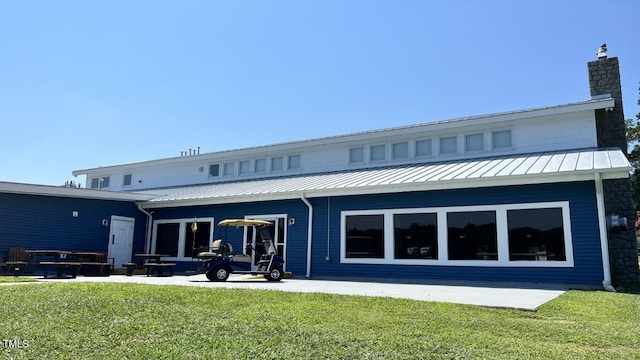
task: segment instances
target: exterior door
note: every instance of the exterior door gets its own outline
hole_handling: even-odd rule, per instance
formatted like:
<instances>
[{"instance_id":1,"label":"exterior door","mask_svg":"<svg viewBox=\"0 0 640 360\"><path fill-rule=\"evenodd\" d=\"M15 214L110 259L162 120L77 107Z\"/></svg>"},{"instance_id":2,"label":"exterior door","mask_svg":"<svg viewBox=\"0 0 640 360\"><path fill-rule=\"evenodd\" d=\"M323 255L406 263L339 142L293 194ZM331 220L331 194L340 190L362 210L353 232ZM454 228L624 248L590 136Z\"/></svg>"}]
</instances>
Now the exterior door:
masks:
<instances>
[{"instance_id":1,"label":"exterior door","mask_svg":"<svg viewBox=\"0 0 640 360\"><path fill-rule=\"evenodd\" d=\"M132 253L135 218L116 216L112 216L111 221L109 237L108 257L114 259L114 268L123 268L123 264L126 263L131 262Z\"/></svg>"},{"instance_id":2,"label":"exterior door","mask_svg":"<svg viewBox=\"0 0 640 360\"><path fill-rule=\"evenodd\" d=\"M287 216L283 214L284 215L275 215L253 216L247 217L247 219L260 220L269 221L275 225L268 227L275 246L277 250L277 254L285 260L284 269L286 272L286 248ZM255 228L247 227L244 245L245 249L247 244L251 244L254 249L259 246L256 242L260 240ZM259 257L254 250L251 254L252 262L252 270L257 270L257 264Z\"/></svg>"}]
</instances>

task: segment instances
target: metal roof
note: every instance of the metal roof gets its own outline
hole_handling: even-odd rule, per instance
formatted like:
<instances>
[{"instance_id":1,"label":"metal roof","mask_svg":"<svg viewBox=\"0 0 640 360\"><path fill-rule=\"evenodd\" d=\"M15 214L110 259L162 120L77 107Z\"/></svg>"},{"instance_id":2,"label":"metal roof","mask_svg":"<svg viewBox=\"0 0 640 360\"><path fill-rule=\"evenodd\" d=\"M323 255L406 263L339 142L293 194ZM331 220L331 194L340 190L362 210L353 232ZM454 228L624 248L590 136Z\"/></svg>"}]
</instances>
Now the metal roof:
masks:
<instances>
[{"instance_id":1,"label":"metal roof","mask_svg":"<svg viewBox=\"0 0 640 360\"><path fill-rule=\"evenodd\" d=\"M337 196L463 188L593 180L597 171L603 179L628 177L631 166L621 149L583 149L531 154L523 154L482 158L455 160L444 162L383 167L328 173L200 185L149 190L140 192L156 196L144 203L143 207L164 207L276 200L306 197Z\"/></svg>"}]
</instances>

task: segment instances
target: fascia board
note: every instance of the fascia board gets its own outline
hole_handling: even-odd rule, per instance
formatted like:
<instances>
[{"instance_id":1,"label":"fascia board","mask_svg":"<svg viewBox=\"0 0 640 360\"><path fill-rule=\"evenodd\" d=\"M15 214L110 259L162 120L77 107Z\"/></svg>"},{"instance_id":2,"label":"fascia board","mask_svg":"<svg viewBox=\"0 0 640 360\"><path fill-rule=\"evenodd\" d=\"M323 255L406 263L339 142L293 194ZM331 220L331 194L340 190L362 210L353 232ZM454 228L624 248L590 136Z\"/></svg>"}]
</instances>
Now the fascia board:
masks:
<instances>
[{"instance_id":1,"label":"fascia board","mask_svg":"<svg viewBox=\"0 0 640 360\"><path fill-rule=\"evenodd\" d=\"M32 195L50 196L57 197L82 198L93 199L116 200L129 201L133 202L151 200L153 196L144 194L124 192L114 192L110 191L80 188L72 188L61 186L53 186L30 184L4 182L0 182L0 193L6 193Z\"/></svg>"}]
</instances>

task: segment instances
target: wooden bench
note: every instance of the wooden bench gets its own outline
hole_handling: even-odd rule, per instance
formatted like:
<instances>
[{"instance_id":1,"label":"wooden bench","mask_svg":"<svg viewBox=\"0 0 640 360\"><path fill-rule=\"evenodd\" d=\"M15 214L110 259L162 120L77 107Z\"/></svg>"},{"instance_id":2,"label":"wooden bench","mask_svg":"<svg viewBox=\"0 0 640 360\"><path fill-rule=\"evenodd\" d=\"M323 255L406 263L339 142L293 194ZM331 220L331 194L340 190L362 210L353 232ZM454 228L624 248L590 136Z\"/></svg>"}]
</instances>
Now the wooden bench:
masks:
<instances>
[{"instance_id":1,"label":"wooden bench","mask_svg":"<svg viewBox=\"0 0 640 360\"><path fill-rule=\"evenodd\" d=\"M151 276L155 271L158 276L173 276L174 272L175 263L148 262L144 264L147 272L147 276ZM164 274L164 269L169 269L169 274Z\"/></svg>"},{"instance_id":2,"label":"wooden bench","mask_svg":"<svg viewBox=\"0 0 640 360\"><path fill-rule=\"evenodd\" d=\"M106 262L81 262L81 273L85 276L109 276L111 273L112 263Z\"/></svg>"},{"instance_id":3,"label":"wooden bench","mask_svg":"<svg viewBox=\"0 0 640 360\"><path fill-rule=\"evenodd\" d=\"M53 267L56 271L56 275L55 278L76 278L79 269L82 263L76 262L58 262L44 261L39 263L44 269L44 277L45 279L49 278L49 269ZM64 274L67 273L67 275Z\"/></svg>"}]
</instances>

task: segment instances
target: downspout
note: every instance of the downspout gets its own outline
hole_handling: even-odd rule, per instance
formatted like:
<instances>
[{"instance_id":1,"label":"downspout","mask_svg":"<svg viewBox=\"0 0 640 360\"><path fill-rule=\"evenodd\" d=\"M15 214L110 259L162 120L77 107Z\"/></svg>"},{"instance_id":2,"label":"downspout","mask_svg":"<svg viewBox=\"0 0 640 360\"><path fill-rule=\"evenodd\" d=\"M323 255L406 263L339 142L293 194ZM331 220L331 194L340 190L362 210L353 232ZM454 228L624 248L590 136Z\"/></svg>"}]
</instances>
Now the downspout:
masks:
<instances>
[{"instance_id":1,"label":"downspout","mask_svg":"<svg viewBox=\"0 0 640 360\"><path fill-rule=\"evenodd\" d=\"M600 232L601 250L603 269L603 279L602 283L605 290L614 292L616 291L611 282L611 271L609 255L609 251L607 229L605 214L604 200L603 189L603 185L600 172L596 172L595 176L596 198L598 214L598 221Z\"/></svg>"},{"instance_id":2,"label":"downspout","mask_svg":"<svg viewBox=\"0 0 640 360\"><path fill-rule=\"evenodd\" d=\"M310 278L311 274L311 268L312 250L312 246L313 214L313 207L310 202L306 198L304 193L301 195L301 199L309 209L308 216L308 227L307 232L308 236L307 255L307 266L305 278Z\"/></svg>"},{"instance_id":3,"label":"downspout","mask_svg":"<svg viewBox=\"0 0 640 360\"><path fill-rule=\"evenodd\" d=\"M151 235L152 217L152 213L149 212L142 208L141 204L138 203L137 206L138 210L144 213L147 217L147 222L145 232L145 236L146 236L144 252L149 254L150 250Z\"/></svg>"}]
</instances>

